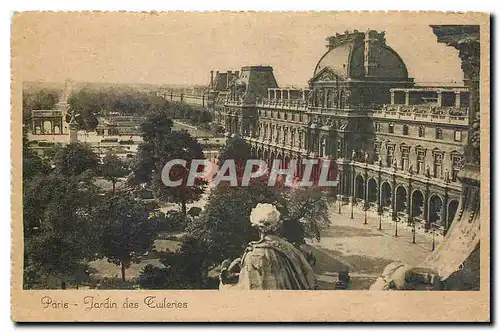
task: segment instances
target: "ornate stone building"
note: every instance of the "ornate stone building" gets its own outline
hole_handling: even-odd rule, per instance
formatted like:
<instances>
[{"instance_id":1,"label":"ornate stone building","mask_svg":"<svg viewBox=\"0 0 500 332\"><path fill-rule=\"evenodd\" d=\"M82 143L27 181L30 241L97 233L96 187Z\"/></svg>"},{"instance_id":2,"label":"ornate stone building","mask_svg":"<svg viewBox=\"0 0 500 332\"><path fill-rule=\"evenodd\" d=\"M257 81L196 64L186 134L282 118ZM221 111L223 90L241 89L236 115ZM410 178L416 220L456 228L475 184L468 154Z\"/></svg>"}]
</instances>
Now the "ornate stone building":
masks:
<instances>
[{"instance_id":1,"label":"ornate stone building","mask_svg":"<svg viewBox=\"0 0 500 332\"><path fill-rule=\"evenodd\" d=\"M409 75L404 61L386 42L384 32L369 31L361 32L355 30L327 38L327 52L320 58L306 89L279 88L270 66L243 67L240 71L211 74L208 107L214 111L215 120L225 127L229 135L241 135L251 144L254 156L265 160L280 159L284 168L291 159L317 158L335 160L338 168L338 181L337 194L340 202L352 202L364 208L374 210L381 214L389 214L395 220L414 222L427 229L435 228L446 232L457 211L462 190L458 175L463 166L463 159L471 121L469 112L470 90L469 85L445 87L417 86ZM299 178L304 169L298 168L296 173ZM338 204L340 213L343 204Z\"/></svg>"}]
</instances>

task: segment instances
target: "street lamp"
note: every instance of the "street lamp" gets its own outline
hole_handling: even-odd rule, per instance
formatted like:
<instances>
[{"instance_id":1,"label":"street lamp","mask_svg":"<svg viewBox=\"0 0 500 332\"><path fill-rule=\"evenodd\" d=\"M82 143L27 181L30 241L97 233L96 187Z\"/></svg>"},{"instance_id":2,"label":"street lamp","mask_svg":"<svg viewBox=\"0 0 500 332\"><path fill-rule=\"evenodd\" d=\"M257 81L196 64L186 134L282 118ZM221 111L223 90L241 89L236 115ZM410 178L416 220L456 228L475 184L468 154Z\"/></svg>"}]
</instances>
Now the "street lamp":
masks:
<instances>
[{"instance_id":1,"label":"street lamp","mask_svg":"<svg viewBox=\"0 0 500 332\"><path fill-rule=\"evenodd\" d=\"M382 208L379 208L379 225L378 230L382 230Z\"/></svg>"},{"instance_id":2,"label":"street lamp","mask_svg":"<svg viewBox=\"0 0 500 332\"><path fill-rule=\"evenodd\" d=\"M354 196L352 196L351 199L351 213L350 218L353 219L353 215L354 203Z\"/></svg>"},{"instance_id":3,"label":"street lamp","mask_svg":"<svg viewBox=\"0 0 500 332\"><path fill-rule=\"evenodd\" d=\"M365 202L364 207L364 223L366 226L367 222L367 211L369 206L367 202Z\"/></svg>"},{"instance_id":4,"label":"street lamp","mask_svg":"<svg viewBox=\"0 0 500 332\"><path fill-rule=\"evenodd\" d=\"M397 237L398 237L398 223L400 219L400 218L401 217L397 216L394 221L395 221L395 232L394 236Z\"/></svg>"},{"instance_id":5,"label":"street lamp","mask_svg":"<svg viewBox=\"0 0 500 332\"><path fill-rule=\"evenodd\" d=\"M436 229L432 228L432 247L431 251L434 251L435 249L435 230Z\"/></svg>"},{"instance_id":6,"label":"street lamp","mask_svg":"<svg viewBox=\"0 0 500 332\"><path fill-rule=\"evenodd\" d=\"M415 244L416 242L416 224L415 220L412 220L412 243Z\"/></svg>"},{"instance_id":7,"label":"street lamp","mask_svg":"<svg viewBox=\"0 0 500 332\"><path fill-rule=\"evenodd\" d=\"M338 213L341 214L341 204L342 206L341 201L342 199L340 193L338 196Z\"/></svg>"}]
</instances>

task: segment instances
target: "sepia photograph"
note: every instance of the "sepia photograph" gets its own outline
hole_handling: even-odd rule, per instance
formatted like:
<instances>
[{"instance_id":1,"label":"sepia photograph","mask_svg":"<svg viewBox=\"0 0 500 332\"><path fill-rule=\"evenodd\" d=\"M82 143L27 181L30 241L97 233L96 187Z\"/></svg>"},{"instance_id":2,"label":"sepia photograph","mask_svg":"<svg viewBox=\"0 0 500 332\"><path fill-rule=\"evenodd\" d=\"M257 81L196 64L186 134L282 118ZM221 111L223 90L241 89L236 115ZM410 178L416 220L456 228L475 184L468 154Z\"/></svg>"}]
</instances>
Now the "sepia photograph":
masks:
<instances>
[{"instance_id":1,"label":"sepia photograph","mask_svg":"<svg viewBox=\"0 0 500 332\"><path fill-rule=\"evenodd\" d=\"M12 25L13 226L13 311L32 320L43 320L54 313L61 320L108 320L108 312L155 309L189 311L197 294L225 298L265 296L256 290L305 297L322 296L323 301L358 294L372 298L392 296L431 298L434 293L451 303L472 296L486 300L475 308L489 317L489 112L489 14L399 13L282 12L128 13L28 12L14 14ZM32 309L23 308L15 297L33 296ZM252 316L224 315L219 308L220 321ZM443 315L443 320L473 319Z\"/></svg>"}]
</instances>

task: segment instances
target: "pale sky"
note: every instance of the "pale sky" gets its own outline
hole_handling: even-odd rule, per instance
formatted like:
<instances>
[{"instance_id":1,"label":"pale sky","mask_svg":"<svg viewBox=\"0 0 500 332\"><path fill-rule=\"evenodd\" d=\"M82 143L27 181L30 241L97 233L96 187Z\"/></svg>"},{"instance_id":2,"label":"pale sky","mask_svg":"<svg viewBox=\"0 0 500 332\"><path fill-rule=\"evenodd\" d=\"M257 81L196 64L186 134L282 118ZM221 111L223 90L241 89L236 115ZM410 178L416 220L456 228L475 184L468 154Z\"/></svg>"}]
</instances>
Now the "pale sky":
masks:
<instances>
[{"instance_id":1,"label":"pale sky","mask_svg":"<svg viewBox=\"0 0 500 332\"><path fill-rule=\"evenodd\" d=\"M167 14L85 14L63 13L21 14L14 18L13 37L14 56L18 56L18 72L24 81L64 81L68 78L77 81L171 84L208 84L210 70L238 70L245 65L272 65L279 85L305 85L320 58L326 51L326 37L349 29L386 31L387 44L397 51L407 65L410 76L418 82L448 83L461 81L463 77L457 50L439 43L428 24L444 23L432 16L404 17L398 14L382 15L351 13L196 13L188 14L176 12ZM451 23L461 23L458 19Z\"/></svg>"}]
</instances>

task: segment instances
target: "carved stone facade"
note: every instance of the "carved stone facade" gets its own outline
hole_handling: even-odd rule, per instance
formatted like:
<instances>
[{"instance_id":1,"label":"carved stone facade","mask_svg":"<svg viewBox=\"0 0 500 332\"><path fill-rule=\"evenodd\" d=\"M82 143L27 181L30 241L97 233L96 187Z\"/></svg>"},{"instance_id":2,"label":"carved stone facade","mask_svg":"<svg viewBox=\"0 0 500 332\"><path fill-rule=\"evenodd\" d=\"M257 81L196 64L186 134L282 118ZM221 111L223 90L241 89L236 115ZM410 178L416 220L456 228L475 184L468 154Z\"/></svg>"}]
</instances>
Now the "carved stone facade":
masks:
<instances>
[{"instance_id":1,"label":"carved stone facade","mask_svg":"<svg viewBox=\"0 0 500 332\"><path fill-rule=\"evenodd\" d=\"M480 247L481 227L480 208L481 198L480 175L480 102L479 96L480 62L480 27L476 25L437 25L432 28L439 41L457 49L461 58L465 84L469 89L469 114L468 139L465 149L465 165L458 175L459 179L463 186L458 214L454 221L455 228L450 233L446 241L424 262L425 266L435 269L442 276L446 277L446 282L449 289L463 289L480 290Z\"/></svg>"},{"instance_id":2,"label":"carved stone facade","mask_svg":"<svg viewBox=\"0 0 500 332\"><path fill-rule=\"evenodd\" d=\"M226 128L228 135L241 135L251 144L254 156L266 160L281 159L285 168L290 159L318 158L336 160L339 184L336 190L340 202L352 202L402 221L415 222L425 229L438 228L445 234L457 212L463 188L458 175L463 166L465 150L471 134L471 87L417 87L409 76L406 65L396 52L386 44L385 34L371 30L366 32L348 32L327 38L327 51L320 59L306 89L278 88L270 67L244 67L239 77L234 77L234 84L227 84L223 89L213 86L210 93L215 119ZM250 74L257 69L265 74L252 79L251 75L241 77L246 71ZM301 177L303 170L299 168L296 176ZM250 86L254 94L248 97Z\"/></svg>"}]
</instances>

